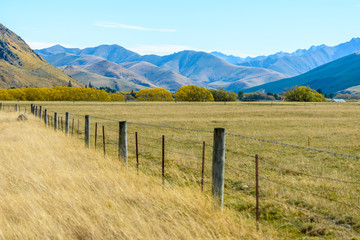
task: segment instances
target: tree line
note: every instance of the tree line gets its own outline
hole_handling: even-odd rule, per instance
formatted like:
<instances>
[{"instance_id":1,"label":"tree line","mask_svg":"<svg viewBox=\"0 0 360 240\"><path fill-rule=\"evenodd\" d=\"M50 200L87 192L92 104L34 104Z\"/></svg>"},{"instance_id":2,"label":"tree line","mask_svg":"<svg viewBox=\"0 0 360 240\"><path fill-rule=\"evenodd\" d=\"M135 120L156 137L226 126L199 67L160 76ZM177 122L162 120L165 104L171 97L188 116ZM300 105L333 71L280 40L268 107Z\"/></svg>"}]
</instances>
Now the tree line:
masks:
<instances>
[{"instance_id":1,"label":"tree line","mask_svg":"<svg viewBox=\"0 0 360 240\"><path fill-rule=\"evenodd\" d=\"M211 102L218 101L225 102L230 102L238 100L251 101L274 100L297 101L320 101L327 101L321 91L316 91L308 87L297 87L283 94L255 92L256 93L244 93L242 90L237 93L231 91L227 91L223 88L215 89L209 89L192 85L180 87L174 94L163 88L142 89L137 92L133 90L130 92L118 93L110 88L104 87L98 89L89 87L87 88L62 87L40 88L22 88L0 89L0 100L37 101L124 101L128 100L145 101L180 101Z\"/></svg>"}]
</instances>

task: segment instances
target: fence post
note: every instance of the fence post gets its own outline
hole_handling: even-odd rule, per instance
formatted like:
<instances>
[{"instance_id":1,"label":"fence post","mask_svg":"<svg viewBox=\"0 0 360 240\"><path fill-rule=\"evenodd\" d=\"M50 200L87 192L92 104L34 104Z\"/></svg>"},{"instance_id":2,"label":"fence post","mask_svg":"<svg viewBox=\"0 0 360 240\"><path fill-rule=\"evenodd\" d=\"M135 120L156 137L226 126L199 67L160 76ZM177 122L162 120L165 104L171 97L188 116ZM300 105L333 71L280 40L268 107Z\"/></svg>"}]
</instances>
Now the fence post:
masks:
<instances>
[{"instance_id":1,"label":"fence post","mask_svg":"<svg viewBox=\"0 0 360 240\"><path fill-rule=\"evenodd\" d=\"M127 139L127 125L126 121L120 121L119 124L119 160L123 159L126 165L128 164L128 156Z\"/></svg>"},{"instance_id":2,"label":"fence post","mask_svg":"<svg viewBox=\"0 0 360 240\"><path fill-rule=\"evenodd\" d=\"M47 109L45 109L44 112L44 122L47 127L48 124L48 118Z\"/></svg>"},{"instance_id":3,"label":"fence post","mask_svg":"<svg viewBox=\"0 0 360 240\"><path fill-rule=\"evenodd\" d=\"M98 123L96 121L95 126L95 139L94 140L95 144L94 142L95 150L96 150L97 145L96 147L97 143L97 127Z\"/></svg>"},{"instance_id":4,"label":"fence post","mask_svg":"<svg viewBox=\"0 0 360 240\"><path fill-rule=\"evenodd\" d=\"M164 187L165 181L165 137L166 136L162 135L162 183Z\"/></svg>"},{"instance_id":5,"label":"fence post","mask_svg":"<svg viewBox=\"0 0 360 240\"><path fill-rule=\"evenodd\" d=\"M136 166L138 172L139 169L139 161L138 154L139 156L138 151L138 132L135 132L135 141L136 147L135 145L136 150L135 148L136 152Z\"/></svg>"},{"instance_id":6,"label":"fence post","mask_svg":"<svg viewBox=\"0 0 360 240\"><path fill-rule=\"evenodd\" d=\"M103 142L103 146L104 158L106 155L106 148L105 133L105 127L103 124L102 129Z\"/></svg>"},{"instance_id":7,"label":"fence post","mask_svg":"<svg viewBox=\"0 0 360 240\"><path fill-rule=\"evenodd\" d=\"M15 112L19 111L18 110L18 104L15 104Z\"/></svg>"},{"instance_id":8,"label":"fence post","mask_svg":"<svg viewBox=\"0 0 360 240\"><path fill-rule=\"evenodd\" d=\"M258 170L258 154L256 154L255 157L255 169L256 191L256 218L257 226L257 230L259 230L259 219L260 215L259 212L259 187Z\"/></svg>"},{"instance_id":9,"label":"fence post","mask_svg":"<svg viewBox=\"0 0 360 240\"><path fill-rule=\"evenodd\" d=\"M34 104L31 104L31 113L34 114Z\"/></svg>"},{"instance_id":10,"label":"fence post","mask_svg":"<svg viewBox=\"0 0 360 240\"><path fill-rule=\"evenodd\" d=\"M89 115L85 115L85 144L87 148L90 148L90 117Z\"/></svg>"},{"instance_id":11,"label":"fence post","mask_svg":"<svg viewBox=\"0 0 360 240\"><path fill-rule=\"evenodd\" d=\"M67 111L65 114L65 132L68 137L69 135L69 114Z\"/></svg>"},{"instance_id":12,"label":"fence post","mask_svg":"<svg viewBox=\"0 0 360 240\"><path fill-rule=\"evenodd\" d=\"M42 106L40 106L39 109L39 118L42 119Z\"/></svg>"},{"instance_id":13,"label":"fence post","mask_svg":"<svg viewBox=\"0 0 360 240\"><path fill-rule=\"evenodd\" d=\"M54 114L54 130L57 131L58 129L58 115L56 111Z\"/></svg>"},{"instance_id":14,"label":"fence post","mask_svg":"<svg viewBox=\"0 0 360 240\"><path fill-rule=\"evenodd\" d=\"M3 103L0 103L0 111L4 109L1 107L3 107Z\"/></svg>"},{"instance_id":15,"label":"fence post","mask_svg":"<svg viewBox=\"0 0 360 240\"><path fill-rule=\"evenodd\" d=\"M225 153L225 129L223 128L215 128L214 131L213 157L212 176L212 193L214 196L215 200L220 207L223 208L223 199L224 187Z\"/></svg>"},{"instance_id":16,"label":"fence post","mask_svg":"<svg viewBox=\"0 0 360 240\"><path fill-rule=\"evenodd\" d=\"M202 158L202 164L201 179L201 192L203 192L204 182L204 173L205 157L205 141L203 141L203 145Z\"/></svg>"},{"instance_id":17,"label":"fence post","mask_svg":"<svg viewBox=\"0 0 360 240\"><path fill-rule=\"evenodd\" d=\"M38 106L35 106L35 116L38 116Z\"/></svg>"}]
</instances>

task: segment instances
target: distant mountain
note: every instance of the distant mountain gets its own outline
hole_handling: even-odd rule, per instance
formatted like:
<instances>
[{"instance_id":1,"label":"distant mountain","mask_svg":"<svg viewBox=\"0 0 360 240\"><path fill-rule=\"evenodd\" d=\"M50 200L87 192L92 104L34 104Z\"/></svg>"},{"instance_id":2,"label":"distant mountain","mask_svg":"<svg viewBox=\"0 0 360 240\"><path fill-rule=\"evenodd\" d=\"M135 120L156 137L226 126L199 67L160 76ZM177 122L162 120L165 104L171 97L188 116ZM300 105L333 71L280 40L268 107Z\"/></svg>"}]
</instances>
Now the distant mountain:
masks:
<instances>
[{"instance_id":1,"label":"distant mountain","mask_svg":"<svg viewBox=\"0 0 360 240\"><path fill-rule=\"evenodd\" d=\"M42 87L63 86L67 86L70 80L73 86L83 86L81 83L70 77L46 61L32 50L20 37L1 24L0 25L0 88L21 87Z\"/></svg>"},{"instance_id":2,"label":"distant mountain","mask_svg":"<svg viewBox=\"0 0 360 240\"><path fill-rule=\"evenodd\" d=\"M269 69L291 76L295 76L304 73L324 64L356 52L360 50L360 38L353 38L351 41L331 47L325 45L313 46L307 50L303 49L300 49L292 53L287 53L281 52L267 56L261 56L254 58L249 57L245 58L230 56L216 52L211 53L224 60L237 65L246 66L259 67Z\"/></svg>"},{"instance_id":3,"label":"distant mountain","mask_svg":"<svg viewBox=\"0 0 360 240\"><path fill-rule=\"evenodd\" d=\"M241 88L246 88L269 82L274 81L287 77L286 75L278 73L274 71L260 68L246 67L230 64L210 54L204 52L188 51L184 51L166 56L148 55L142 56L133 52L116 45L101 45L100 47L88 48L79 51L75 49L68 50L60 46L56 46L46 49L36 51L47 60L56 66L69 66L73 65L80 66L96 63L103 58L114 63L120 64L138 76L145 78L155 86L162 87L172 90L176 90L180 87L185 85L192 84L213 88L223 87L229 90L237 91ZM104 71L102 74L98 67L96 74L108 77ZM85 67L80 68L87 70ZM75 54L70 52L77 52Z\"/></svg>"},{"instance_id":4,"label":"distant mountain","mask_svg":"<svg viewBox=\"0 0 360 240\"><path fill-rule=\"evenodd\" d=\"M278 80L287 76L271 70L260 68L237 66L226 62L208 53L193 51L184 51L165 56L159 57L153 56L144 56L140 59L147 61L162 68L173 71L193 80L196 84L212 88L222 87L228 90L237 91L241 88L246 88Z\"/></svg>"},{"instance_id":5,"label":"distant mountain","mask_svg":"<svg viewBox=\"0 0 360 240\"><path fill-rule=\"evenodd\" d=\"M301 75L291 78L284 79L274 82L254 87L254 88L245 89L246 92L252 92L262 90L268 92L272 92L279 93L290 89L295 86L308 86L314 89L321 89L325 93L335 93L341 91L358 91L360 83L360 52L359 52L339 59L321 66ZM355 89L354 86L358 86Z\"/></svg>"},{"instance_id":6,"label":"distant mountain","mask_svg":"<svg viewBox=\"0 0 360 240\"><path fill-rule=\"evenodd\" d=\"M171 91L174 91L185 85L193 85L196 83L190 79L183 76L173 71L167 70L159 67L147 62L142 61L140 62L134 62L124 63L120 64L127 69L132 71L146 78L153 83L158 86L160 86Z\"/></svg>"},{"instance_id":7,"label":"distant mountain","mask_svg":"<svg viewBox=\"0 0 360 240\"><path fill-rule=\"evenodd\" d=\"M78 66L63 66L58 68L63 71L63 72L72 77L76 79L84 84L89 85L90 83L95 87L99 88L100 87L107 86L118 91L130 91L133 89L136 91L145 88L145 86L139 85L131 82L127 79L121 78L122 79L111 77L106 77L95 73L87 72L89 71L83 69Z\"/></svg>"}]
</instances>

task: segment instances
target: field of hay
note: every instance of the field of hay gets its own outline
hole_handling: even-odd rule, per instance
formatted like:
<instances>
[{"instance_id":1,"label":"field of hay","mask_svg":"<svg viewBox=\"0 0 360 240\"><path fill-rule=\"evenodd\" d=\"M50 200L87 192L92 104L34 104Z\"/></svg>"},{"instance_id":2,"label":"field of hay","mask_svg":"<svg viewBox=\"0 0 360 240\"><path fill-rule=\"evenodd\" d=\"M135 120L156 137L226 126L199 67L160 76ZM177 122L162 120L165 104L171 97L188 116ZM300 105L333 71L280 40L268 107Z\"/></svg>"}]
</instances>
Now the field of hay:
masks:
<instances>
[{"instance_id":1,"label":"field of hay","mask_svg":"<svg viewBox=\"0 0 360 240\"><path fill-rule=\"evenodd\" d=\"M51 117L55 110L64 118L64 113L69 111L71 122L74 118L73 138L83 138L84 120L83 114L91 114L92 148L94 148L95 122L98 126L97 152L101 154L103 150L101 127L105 125L106 135L106 154L113 157L117 156L118 123L104 119L124 120L128 121L129 166L132 170L135 165L135 145L134 135L137 131L139 138L139 150L140 172L153 177L160 185L161 181L161 138L164 134L166 141L166 186L189 187L200 191L201 158L203 140L206 145L205 177L204 196L211 196L212 133L188 131L178 128L196 129L212 131L216 127L224 127L228 133L290 144L306 148L313 148L355 156L359 156L360 144L359 124L360 114L360 103L206 103L140 103L136 102L120 103L60 102L44 102L35 104L49 110ZM246 218L255 225L255 180L254 155L259 154L260 188L260 232L264 229L270 228L280 234L278 238L335 239L358 239L360 234L360 160L356 158L313 151L306 149L290 147L236 136L226 135L225 206L237 212L238 216ZM179 129L173 129L148 125L170 126Z\"/></svg>"},{"instance_id":2,"label":"field of hay","mask_svg":"<svg viewBox=\"0 0 360 240\"><path fill-rule=\"evenodd\" d=\"M269 229L257 234L251 220L244 218L238 218L233 210L227 209L222 213L216 210L210 198L189 187L168 186L164 188L152 177L125 167L115 159L85 148L83 142L46 128L38 120L31 116L28 121L16 121L17 114L0 112L0 216L0 239L264 239L263 234L276 238L276 234Z\"/></svg>"}]
</instances>

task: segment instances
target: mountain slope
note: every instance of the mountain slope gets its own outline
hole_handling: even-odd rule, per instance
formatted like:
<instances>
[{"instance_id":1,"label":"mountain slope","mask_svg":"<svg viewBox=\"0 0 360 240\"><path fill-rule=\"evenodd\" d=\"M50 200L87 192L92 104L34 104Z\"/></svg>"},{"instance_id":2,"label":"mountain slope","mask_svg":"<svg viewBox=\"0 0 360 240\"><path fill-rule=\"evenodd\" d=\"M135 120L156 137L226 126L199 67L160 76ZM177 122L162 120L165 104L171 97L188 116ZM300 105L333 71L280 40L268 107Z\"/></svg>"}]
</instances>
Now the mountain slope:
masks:
<instances>
[{"instance_id":1,"label":"mountain slope","mask_svg":"<svg viewBox=\"0 0 360 240\"><path fill-rule=\"evenodd\" d=\"M83 85L65 74L58 69L47 62L32 50L21 38L1 24L0 25L0 88L21 87L42 87L63 86L67 86L70 80L73 86L83 86Z\"/></svg>"},{"instance_id":2,"label":"mountain slope","mask_svg":"<svg viewBox=\"0 0 360 240\"><path fill-rule=\"evenodd\" d=\"M242 88L246 88L277 80L278 80L287 76L274 71L260 68L247 67L232 65L210 54L203 52L187 51L180 52L158 58L154 57L150 58L148 56L144 56L142 60L150 62L162 68L173 71L193 80L196 84L214 88L223 87L228 90L232 90L236 91Z\"/></svg>"},{"instance_id":3,"label":"mountain slope","mask_svg":"<svg viewBox=\"0 0 360 240\"><path fill-rule=\"evenodd\" d=\"M353 53L360 51L360 38L354 38L347 42L331 47L324 45L310 47L308 50L300 49L292 53L287 53L281 52L267 56L261 56L253 58L248 57L244 58L230 56L217 52L213 52L212 54L226 61L243 66L259 67L269 69L291 76L295 76L311 70L317 67Z\"/></svg>"},{"instance_id":4,"label":"mountain slope","mask_svg":"<svg viewBox=\"0 0 360 240\"><path fill-rule=\"evenodd\" d=\"M340 91L345 90L354 86L360 85L360 53L352 54L316 68L304 74L291 78L283 79L276 82L266 84L244 90L247 92L252 92L260 90L264 90L267 92L281 92L289 89L295 86L308 86L314 89L321 89L325 93L334 93Z\"/></svg>"},{"instance_id":5,"label":"mountain slope","mask_svg":"<svg viewBox=\"0 0 360 240\"><path fill-rule=\"evenodd\" d=\"M172 91L176 90L181 87L187 85L193 85L196 83L190 79L183 76L173 71L167 70L159 67L147 62L141 61L143 62L136 62L124 63L120 64L127 69L132 71L146 78L153 83L157 85Z\"/></svg>"},{"instance_id":6,"label":"mountain slope","mask_svg":"<svg viewBox=\"0 0 360 240\"><path fill-rule=\"evenodd\" d=\"M90 65L86 65L80 66L78 66L86 71L110 78L114 78L122 80L131 83L151 88L158 87L146 78L135 73L119 65L106 60L103 60Z\"/></svg>"},{"instance_id":7,"label":"mountain slope","mask_svg":"<svg viewBox=\"0 0 360 240\"><path fill-rule=\"evenodd\" d=\"M94 73L89 72L83 69L78 66L63 66L58 68L68 75L87 85L90 83L95 87L97 87L97 88L106 86L116 90L119 91L130 91L133 89L136 91L145 88L144 86L129 82L124 79L115 78L109 77L105 77L101 75Z\"/></svg>"}]
</instances>

